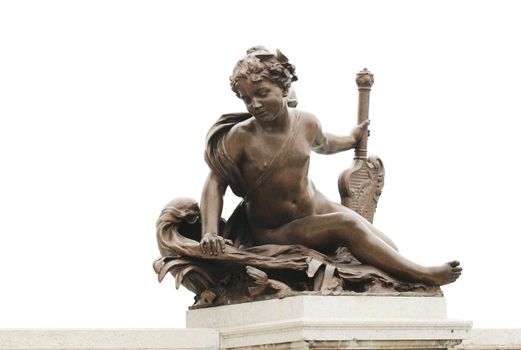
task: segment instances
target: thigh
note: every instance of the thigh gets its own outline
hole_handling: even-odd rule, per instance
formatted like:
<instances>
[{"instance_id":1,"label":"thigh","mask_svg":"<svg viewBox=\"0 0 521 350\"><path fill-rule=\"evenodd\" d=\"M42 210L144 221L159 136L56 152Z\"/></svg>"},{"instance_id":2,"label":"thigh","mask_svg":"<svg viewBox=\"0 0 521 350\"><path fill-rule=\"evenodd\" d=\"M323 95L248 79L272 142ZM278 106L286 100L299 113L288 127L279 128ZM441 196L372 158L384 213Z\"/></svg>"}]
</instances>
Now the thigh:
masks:
<instances>
[{"instance_id":1,"label":"thigh","mask_svg":"<svg viewBox=\"0 0 521 350\"><path fill-rule=\"evenodd\" d=\"M353 220L356 220L362 223L370 232L378 237L393 248L394 250L398 250L395 244L389 237L379 230L371 223L365 218L359 214L355 211L341 204L329 201L327 203L323 203L321 207L322 212L343 212L347 214L352 216Z\"/></svg>"},{"instance_id":2,"label":"thigh","mask_svg":"<svg viewBox=\"0 0 521 350\"><path fill-rule=\"evenodd\" d=\"M349 229L349 224L348 219L344 213L336 212L334 213L312 215L297 219L275 229L263 230L255 230L254 234L256 241L262 244L298 244L306 246L310 248L321 250L327 250L336 248L339 244L338 231L345 231Z\"/></svg>"}]
</instances>

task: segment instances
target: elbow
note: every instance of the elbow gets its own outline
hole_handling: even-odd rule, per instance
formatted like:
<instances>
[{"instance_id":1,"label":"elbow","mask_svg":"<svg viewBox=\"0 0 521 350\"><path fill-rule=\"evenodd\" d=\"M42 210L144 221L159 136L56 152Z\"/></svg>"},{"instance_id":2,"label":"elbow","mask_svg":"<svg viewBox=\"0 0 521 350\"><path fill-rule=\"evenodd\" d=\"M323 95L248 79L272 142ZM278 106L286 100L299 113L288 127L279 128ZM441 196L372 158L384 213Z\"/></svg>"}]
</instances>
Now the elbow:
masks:
<instances>
[{"instance_id":1,"label":"elbow","mask_svg":"<svg viewBox=\"0 0 521 350\"><path fill-rule=\"evenodd\" d=\"M315 152L320 154L327 155L333 154L338 152L338 150L330 147L320 147L313 150L315 151Z\"/></svg>"},{"instance_id":2,"label":"elbow","mask_svg":"<svg viewBox=\"0 0 521 350\"><path fill-rule=\"evenodd\" d=\"M312 148L314 152L319 153L317 154L322 154L326 155L334 153L332 149L330 144L327 142L323 142L323 143Z\"/></svg>"},{"instance_id":3,"label":"elbow","mask_svg":"<svg viewBox=\"0 0 521 350\"><path fill-rule=\"evenodd\" d=\"M315 153L322 154L329 154L329 153L325 148L321 147L315 147L312 149Z\"/></svg>"}]
</instances>

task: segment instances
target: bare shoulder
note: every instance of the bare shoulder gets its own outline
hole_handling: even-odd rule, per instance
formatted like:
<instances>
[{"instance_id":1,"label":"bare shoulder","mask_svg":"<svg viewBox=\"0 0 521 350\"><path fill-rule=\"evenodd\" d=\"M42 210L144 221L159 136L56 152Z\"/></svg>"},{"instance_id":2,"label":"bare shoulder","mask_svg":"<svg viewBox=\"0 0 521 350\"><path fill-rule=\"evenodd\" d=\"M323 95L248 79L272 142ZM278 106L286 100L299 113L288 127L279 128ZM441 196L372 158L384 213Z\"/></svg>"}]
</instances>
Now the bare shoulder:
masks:
<instances>
[{"instance_id":1,"label":"bare shoulder","mask_svg":"<svg viewBox=\"0 0 521 350\"><path fill-rule=\"evenodd\" d=\"M305 111L298 110L297 112L299 113L301 120L301 122L304 127L304 128L312 139L315 137L318 132L320 132L321 128L320 123L317 117L312 113Z\"/></svg>"},{"instance_id":2,"label":"bare shoulder","mask_svg":"<svg viewBox=\"0 0 521 350\"><path fill-rule=\"evenodd\" d=\"M241 157L246 143L251 136L253 128L252 123L252 119L250 118L234 125L227 134L224 140L225 146L229 156L235 161L238 161Z\"/></svg>"}]
</instances>

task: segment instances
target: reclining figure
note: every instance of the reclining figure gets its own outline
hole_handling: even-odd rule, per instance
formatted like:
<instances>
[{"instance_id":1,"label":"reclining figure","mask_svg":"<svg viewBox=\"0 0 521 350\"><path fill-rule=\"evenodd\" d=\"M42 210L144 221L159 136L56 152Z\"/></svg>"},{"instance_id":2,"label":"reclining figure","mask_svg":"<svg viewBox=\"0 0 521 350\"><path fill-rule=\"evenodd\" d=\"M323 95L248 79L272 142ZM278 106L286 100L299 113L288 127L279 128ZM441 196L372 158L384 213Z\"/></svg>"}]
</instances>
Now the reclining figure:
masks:
<instances>
[{"instance_id":1,"label":"reclining figure","mask_svg":"<svg viewBox=\"0 0 521 350\"><path fill-rule=\"evenodd\" d=\"M367 130L367 120L356 126L348 136L337 136L323 131L317 118L311 113L288 107L295 102L289 97L291 83L297 80L295 68L281 52L272 53L260 46L249 49L247 55L237 63L230 78L232 90L244 101L248 113L224 114L208 131L205 159L211 169L203 189L200 210L196 201L185 198L175 199L164 208L157 223L157 238L162 257L153 264L160 280L170 271L175 277L178 287L181 283L196 294L196 307L210 306L280 297L301 293L337 294L370 293L440 295L439 286L453 282L460 276L462 270L457 261L429 267L416 264L400 254L392 240L354 210L325 198L308 177L310 153L332 154L354 148ZM222 219L223 197L227 187L243 199L227 221Z\"/></svg>"}]
</instances>

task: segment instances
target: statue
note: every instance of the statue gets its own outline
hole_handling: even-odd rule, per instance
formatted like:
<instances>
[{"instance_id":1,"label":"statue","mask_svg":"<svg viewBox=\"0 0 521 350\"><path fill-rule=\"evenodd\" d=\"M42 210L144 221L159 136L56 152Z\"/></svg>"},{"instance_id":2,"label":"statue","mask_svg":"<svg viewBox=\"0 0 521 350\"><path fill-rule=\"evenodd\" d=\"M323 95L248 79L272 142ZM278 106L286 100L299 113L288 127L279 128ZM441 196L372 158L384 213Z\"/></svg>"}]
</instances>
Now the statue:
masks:
<instances>
[{"instance_id":1,"label":"statue","mask_svg":"<svg viewBox=\"0 0 521 350\"><path fill-rule=\"evenodd\" d=\"M359 123L348 136L337 136L322 131L319 121L313 114L295 109L296 101L290 85L297 80L295 68L281 52L271 53L260 45L247 51L247 55L237 63L230 78L232 91L245 103L248 113L224 114L208 131L205 159L211 169L203 189L200 208L195 200L187 198L174 199L163 209L157 223L157 238L162 257L153 263L160 282L168 272L174 275L177 287L182 284L196 294L194 308L281 297L297 294L346 294L359 293L393 295L400 293L408 295L442 295L439 286L453 282L460 276L462 269L457 261L429 267L418 265L400 254L391 239L371 224L374 210L383 185L383 165L378 158L366 158L368 97L374 77L366 69L358 74L357 81L360 90ZM354 166L339 177L339 185L342 204L331 201L322 194L308 177L310 152L330 154L348 150L356 147ZM221 219L223 197L227 187L243 199L228 220ZM354 174L361 169L370 177L366 179Z\"/></svg>"}]
</instances>

